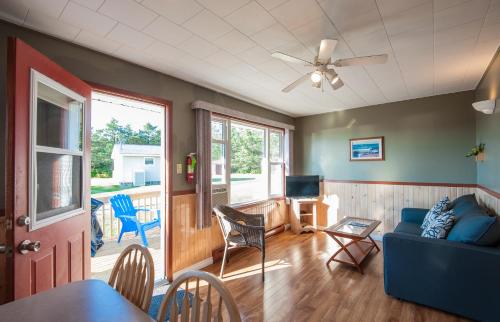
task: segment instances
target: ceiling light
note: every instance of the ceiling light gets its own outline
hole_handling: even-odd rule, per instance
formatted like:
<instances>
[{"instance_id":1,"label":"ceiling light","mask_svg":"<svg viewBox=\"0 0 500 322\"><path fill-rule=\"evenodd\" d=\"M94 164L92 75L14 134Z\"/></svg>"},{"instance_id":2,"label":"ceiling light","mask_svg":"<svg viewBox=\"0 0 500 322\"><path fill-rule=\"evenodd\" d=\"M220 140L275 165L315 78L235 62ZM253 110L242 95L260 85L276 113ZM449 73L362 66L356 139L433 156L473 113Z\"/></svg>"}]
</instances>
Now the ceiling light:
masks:
<instances>
[{"instance_id":1,"label":"ceiling light","mask_svg":"<svg viewBox=\"0 0 500 322\"><path fill-rule=\"evenodd\" d=\"M319 83L321 80L321 73L318 71L314 71L316 72L312 73L310 77L312 82L315 83Z\"/></svg>"},{"instance_id":2,"label":"ceiling light","mask_svg":"<svg viewBox=\"0 0 500 322\"><path fill-rule=\"evenodd\" d=\"M487 114L493 114L495 108L496 102L495 100L482 100L484 101L480 101L472 103L472 106L478 111Z\"/></svg>"},{"instance_id":3,"label":"ceiling light","mask_svg":"<svg viewBox=\"0 0 500 322\"><path fill-rule=\"evenodd\" d=\"M332 85L339 81L339 77L335 72L333 69L328 69L325 73L325 75L328 80Z\"/></svg>"}]
</instances>

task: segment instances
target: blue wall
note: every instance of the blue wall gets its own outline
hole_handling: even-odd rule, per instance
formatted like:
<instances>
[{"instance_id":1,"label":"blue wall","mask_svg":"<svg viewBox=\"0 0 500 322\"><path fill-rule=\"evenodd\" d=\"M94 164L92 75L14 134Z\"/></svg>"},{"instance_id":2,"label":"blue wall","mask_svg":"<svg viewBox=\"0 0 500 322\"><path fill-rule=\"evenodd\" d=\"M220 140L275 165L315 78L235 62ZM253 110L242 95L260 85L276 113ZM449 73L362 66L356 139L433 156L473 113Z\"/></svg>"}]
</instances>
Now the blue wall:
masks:
<instances>
[{"instance_id":1,"label":"blue wall","mask_svg":"<svg viewBox=\"0 0 500 322\"><path fill-rule=\"evenodd\" d=\"M476 164L473 159L463 157L476 143L476 131L475 112L471 106L474 96L473 91L468 91L354 109L298 118L296 120L295 151L295 174L320 174L326 179L349 180L462 183L476 183ZM384 135L385 139L385 161L373 161L353 162L349 161L349 139Z\"/></svg>"},{"instance_id":2,"label":"blue wall","mask_svg":"<svg viewBox=\"0 0 500 322\"><path fill-rule=\"evenodd\" d=\"M475 101L490 99L496 100L496 109L494 115L488 115L476 112L476 139L477 143L485 143L485 161L477 163L477 183L480 185L500 193L500 47L475 91Z\"/></svg>"}]
</instances>

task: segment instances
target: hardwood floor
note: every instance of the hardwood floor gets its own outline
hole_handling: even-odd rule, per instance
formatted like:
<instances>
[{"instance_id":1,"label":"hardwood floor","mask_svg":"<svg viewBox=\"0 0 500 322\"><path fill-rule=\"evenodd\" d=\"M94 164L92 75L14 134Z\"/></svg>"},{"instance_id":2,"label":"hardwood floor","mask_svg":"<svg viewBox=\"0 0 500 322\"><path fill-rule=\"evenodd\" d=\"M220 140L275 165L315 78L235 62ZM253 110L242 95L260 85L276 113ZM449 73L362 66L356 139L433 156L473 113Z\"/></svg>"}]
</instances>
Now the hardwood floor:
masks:
<instances>
[{"instance_id":1,"label":"hardwood floor","mask_svg":"<svg viewBox=\"0 0 500 322\"><path fill-rule=\"evenodd\" d=\"M287 231L266 240L266 281L262 283L260 273L260 253L253 249L244 250L234 255L226 266L224 281L234 297L244 321L401 321L434 321L438 322L455 321L468 321L455 316L429 308L398 300L386 295L383 288L383 254L374 252L363 262L364 276L353 267L334 262L327 268L325 264L328 259L338 247L334 242L323 233L295 235ZM204 269L219 276L220 261Z\"/></svg>"}]
</instances>

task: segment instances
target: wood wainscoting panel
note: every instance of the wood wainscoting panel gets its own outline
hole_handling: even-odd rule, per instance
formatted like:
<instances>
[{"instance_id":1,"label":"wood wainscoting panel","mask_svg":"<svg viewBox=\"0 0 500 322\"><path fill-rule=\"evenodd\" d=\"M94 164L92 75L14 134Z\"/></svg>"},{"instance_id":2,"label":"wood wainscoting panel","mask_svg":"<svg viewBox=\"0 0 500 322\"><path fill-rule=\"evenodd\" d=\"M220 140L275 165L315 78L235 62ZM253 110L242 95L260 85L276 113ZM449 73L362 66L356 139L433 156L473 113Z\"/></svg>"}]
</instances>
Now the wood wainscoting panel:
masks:
<instances>
[{"instance_id":1,"label":"wood wainscoting panel","mask_svg":"<svg viewBox=\"0 0 500 322\"><path fill-rule=\"evenodd\" d=\"M380 220L382 223L374 233L380 235L386 232L391 232L400 221L401 211L404 207L423 208L429 209L442 197L446 195L452 200L461 195L476 193L479 201L493 209L498 213L498 199L473 185L452 185L446 186L442 184L435 185L392 183L347 182L325 181L321 183L321 197L318 203L318 226L326 227L332 225L345 216L352 216Z\"/></svg>"},{"instance_id":2,"label":"wood wainscoting panel","mask_svg":"<svg viewBox=\"0 0 500 322\"><path fill-rule=\"evenodd\" d=\"M500 201L499 194L497 193L492 192L482 187L478 187L476 190L476 196L480 204L491 212L500 215Z\"/></svg>"},{"instance_id":3,"label":"wood wainscoting panel","mask_svg":"<svg viewBox=\"0 0 500 322\"><path fill-rule=\"evenodd\" d=\"M221 232L215 217L213 218L211 227L200 230L196 228L196 194L189 194L185 195L173 196L173 273L211 257L212 249L219 247L223 245L223 241Z\"/></svg>"}]
</instances>

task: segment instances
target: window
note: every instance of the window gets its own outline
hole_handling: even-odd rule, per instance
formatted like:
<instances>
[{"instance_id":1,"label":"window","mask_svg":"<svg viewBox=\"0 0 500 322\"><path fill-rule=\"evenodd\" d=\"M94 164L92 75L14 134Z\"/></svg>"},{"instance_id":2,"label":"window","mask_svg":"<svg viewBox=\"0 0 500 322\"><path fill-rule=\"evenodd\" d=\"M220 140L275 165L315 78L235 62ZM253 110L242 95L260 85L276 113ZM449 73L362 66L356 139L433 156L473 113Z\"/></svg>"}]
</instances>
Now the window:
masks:
<instances>
[{"instance_id":1,"label":"window","mask_svg":"<svg viewBox=\"0 0 500 322\"><path fill-rule=\"evenodd\" d=\"M212 119L212 184L217 188L226 187L229 194L229 204L238 204L267 199L272 196L283 196L284 161L283 156L283 131L272 129L267 127L234 120L216 117Z\"/></svg>"},{"instance_id":2,"label":"window","mask_svg":"<svg viewBox=\"0 0 500 322\"><path fill-rule=\"evenodd\" d=\"M144 158L144 164L147 165L154 165L154 158L149 157L145 157L147 158Z\"/></svg>"},{"instance_id":3,"label":"window","mask_svg":"<svg viewBox=\"0 0 500 322\"><path fill-rule=\"evenodd\" d=\"M211 128L212 138L212 146L211 153L212 165L211 169L212 175L212 184L219 185L226 184L226 177L227 179L226 169L227 133L227 122L224 120L213 120Z\"/></svg>"},{"instance_id":4,"label":"window","mask_svg":"<svg viewBox=\"0 0 500 322\"><path fill-rule=\"evenodd\" d=\"M270 180L269 184L270 194L273 195L283 195L284 175L283 144L283 134L284 133L272 130L269 134L269 154L270 158L269 165Z\"/></svg>"},{"instance_id":5,"label":"window","mask_svg":"<svg viewBox=\"0 0 500 322\"><path fill-rule=\"evenodd\" d=\"M84 123L84 111L85 99L77 94L49 78L33 70L31 79L33 88L31 100L31 150L30 187L30 229L33 230L83 212L83 184L82 177L84 162L84 147L83 143Z\"/></svg>"}]
</instances>

